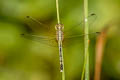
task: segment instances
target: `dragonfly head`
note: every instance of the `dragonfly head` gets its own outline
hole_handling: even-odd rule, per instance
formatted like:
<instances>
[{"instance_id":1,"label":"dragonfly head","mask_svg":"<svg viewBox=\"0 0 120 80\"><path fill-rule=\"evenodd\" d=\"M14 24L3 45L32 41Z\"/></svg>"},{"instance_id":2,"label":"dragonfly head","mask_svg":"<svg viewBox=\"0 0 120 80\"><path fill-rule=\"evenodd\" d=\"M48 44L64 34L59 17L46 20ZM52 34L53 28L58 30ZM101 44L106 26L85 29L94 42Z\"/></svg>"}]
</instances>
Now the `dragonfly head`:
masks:
<instances>
[{"instance_id":1,"label":"dragonfly head","mask_svg":"<svg viewBox=\"0 0 120 80\"><path fill-rule=\"evenodd\" d=\"M62 24L57 24L55 27L56 30L63 30L64 29L64 25Z\"/></svg>"}]
</instances>

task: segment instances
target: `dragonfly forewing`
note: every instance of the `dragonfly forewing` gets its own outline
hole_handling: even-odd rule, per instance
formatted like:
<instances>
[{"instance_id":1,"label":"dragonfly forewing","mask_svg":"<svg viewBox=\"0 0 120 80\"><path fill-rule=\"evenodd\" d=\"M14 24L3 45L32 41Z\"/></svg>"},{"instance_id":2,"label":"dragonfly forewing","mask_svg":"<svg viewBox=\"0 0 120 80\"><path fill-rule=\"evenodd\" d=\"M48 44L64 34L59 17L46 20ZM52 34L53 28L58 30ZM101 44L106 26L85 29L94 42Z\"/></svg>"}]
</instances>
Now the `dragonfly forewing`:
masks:
<instances>
[{"instance_id":1,"label":"dragonfly forewing","mask_svg":"<svg viewBox=\"0 0 120 80\"><path fill-rule=\"evenodd\" d=\"M80 32L83 31L84 25L84 19L82 20L78 23L74 25L68 27L70 27L70 28L66 30L65 31L65 35L67 35L71 33L71 32L75 32L79 31ZM88 21L89 27L91 30L94 26L96 18L97 20L97 15L93 13L88 16ZM79 34L81 33L77 33Z\"/></svg>"},{"instance_id":2,"label":"dragonfly forewing","mask_svg":"<svg viewBox=\"0 0 120 80\"><path fill-rule=\"evenodd\" d=\"M30 32L36 33L40 33L38 34L45 35L47 33L45 32L50 32L50 26L49 26L45 24L42 23L44 22L42 22L37 19L35 19L30 16L26 16L25 20L25 24L27 24L27 25L32 31Z\"/></svg>"}]
</instances>

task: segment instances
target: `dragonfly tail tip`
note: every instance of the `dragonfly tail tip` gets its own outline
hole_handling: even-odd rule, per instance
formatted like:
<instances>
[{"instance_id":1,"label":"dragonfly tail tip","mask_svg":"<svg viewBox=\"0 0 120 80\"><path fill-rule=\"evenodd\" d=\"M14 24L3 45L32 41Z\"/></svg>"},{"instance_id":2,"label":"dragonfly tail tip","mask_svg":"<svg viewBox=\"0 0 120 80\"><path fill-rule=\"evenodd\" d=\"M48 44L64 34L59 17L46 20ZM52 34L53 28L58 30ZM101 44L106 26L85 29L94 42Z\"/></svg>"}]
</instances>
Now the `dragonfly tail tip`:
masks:
<instances>
[{"instance_id":1,"label":"dragonfly tail tip","mask_svg":"<svg viewBox=\"0 0 120 80\"><path fill-rule=\"evenodd\" d=\"M63 72L63 70L60 70L60 72Z\"/></svg>"}]
</instances>

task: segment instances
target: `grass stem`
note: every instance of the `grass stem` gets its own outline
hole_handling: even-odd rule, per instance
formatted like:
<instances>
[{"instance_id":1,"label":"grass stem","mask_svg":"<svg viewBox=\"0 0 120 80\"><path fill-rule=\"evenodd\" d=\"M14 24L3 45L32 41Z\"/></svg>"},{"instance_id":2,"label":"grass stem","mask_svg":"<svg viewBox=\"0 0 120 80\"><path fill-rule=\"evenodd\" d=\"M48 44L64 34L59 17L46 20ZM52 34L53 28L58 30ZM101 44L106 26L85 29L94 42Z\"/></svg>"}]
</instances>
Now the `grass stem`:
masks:
<instances>
[{"instance_id":1,"label":"grass stem","mask_svg":"<svg viewBox=\"0 0 120 80\"><path fill-rule=\"evenodd\" d=\"M89 80L89 41L88 43L89 39L89 35L86 35L84 38L84 49L85 59L84 57L85 61L84 59L85 63L85 80ZM89 34L89 30L88 19L88 0L84 0L84 24L85 22L84 30L84 34Z\"/></svg>"},{"instance_id":2,"label":"grass stem","mask_svg":"<svg viewBox=\"0 0 120 80\"><path fill-rule=\"evenodd\" d=\"M60 24L60 20L59 9L59 2L60 1L56 0L56 6L57 14L57 18L58 24Z\"/></svg>"}]
</instances>

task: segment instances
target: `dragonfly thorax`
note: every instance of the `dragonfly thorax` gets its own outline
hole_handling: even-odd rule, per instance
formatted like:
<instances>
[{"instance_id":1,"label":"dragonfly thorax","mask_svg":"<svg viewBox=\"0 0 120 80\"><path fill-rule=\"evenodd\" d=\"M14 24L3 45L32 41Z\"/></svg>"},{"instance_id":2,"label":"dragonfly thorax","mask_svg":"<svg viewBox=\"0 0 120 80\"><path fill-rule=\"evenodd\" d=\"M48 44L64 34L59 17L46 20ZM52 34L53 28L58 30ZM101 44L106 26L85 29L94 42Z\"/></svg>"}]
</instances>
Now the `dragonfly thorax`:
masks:
<instances>
[{"instance_id":1,"label":"dragonfly thorax","mask_svg":"<svg viewBox=\"0 0 120 80\"><path fill-rule=\"evenodd\" d=\"M55 27L55 28L57 31L62 30L64 30L64 25L62 24L57 24Z\"/></svg>"}]
</instances>

